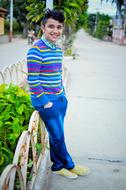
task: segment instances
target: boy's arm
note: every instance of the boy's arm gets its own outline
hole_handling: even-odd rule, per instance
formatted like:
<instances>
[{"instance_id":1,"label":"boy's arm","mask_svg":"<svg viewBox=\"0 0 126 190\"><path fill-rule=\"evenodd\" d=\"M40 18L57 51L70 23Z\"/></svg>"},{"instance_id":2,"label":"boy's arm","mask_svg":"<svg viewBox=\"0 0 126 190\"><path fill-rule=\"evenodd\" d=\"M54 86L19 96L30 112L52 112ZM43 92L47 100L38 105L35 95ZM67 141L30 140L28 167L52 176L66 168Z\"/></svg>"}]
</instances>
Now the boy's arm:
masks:
<instances>
[{"instance_id":1,"label":"boy's arm","mask_svg":"<svg viewBox=\"0 0 126 190\"><path fill-rule=\"evenodd\" d=\"M38 47L37 48L33 46L34 47L30 49L27 55L27 59L28 75L28 81L30 89L31 96L35 96L33 97L39 101L36 102L39 102L39 106L43 106L49 103L50 101L46 94L45 94L43 89L40 83L39 74L40 76L40 71L42 64L42 60L41 53Z\"/></svg>"}]
</instances>

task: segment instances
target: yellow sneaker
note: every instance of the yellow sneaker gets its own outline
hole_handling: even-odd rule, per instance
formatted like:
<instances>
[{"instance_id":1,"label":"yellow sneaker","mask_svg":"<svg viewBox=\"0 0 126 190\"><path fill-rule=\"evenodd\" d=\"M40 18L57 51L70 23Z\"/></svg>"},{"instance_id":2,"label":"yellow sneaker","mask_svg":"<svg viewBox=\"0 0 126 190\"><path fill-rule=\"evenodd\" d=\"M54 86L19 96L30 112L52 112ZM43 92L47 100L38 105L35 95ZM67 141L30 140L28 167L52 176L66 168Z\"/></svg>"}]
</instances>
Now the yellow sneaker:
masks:
<instances>
[{"instance_id":1,"label":"yellow sneaker","mask_svg":"<svg viewBox=\"0 0 126 190\"><path fill-rule=\"evenodd\" d=\"M73 173L68 170L64 168L63 169L56 171L52 171L53 174L55 174L63 176L67 178L74 179L75 179L79 176L77 174Z\"/></svg>"},{"instance_id":2,"label":"yellow sneaker","mask_svg":"<svg viewBox=\"0 0 126 190\"><path fill-rule=\"evenodd\" d=\"M89 173L89 168L88 168L84 166L75 165L75 167L73 169L69 170L71 172L77 175L84 176L88 175Z\"/></svg>"}]
</instances>

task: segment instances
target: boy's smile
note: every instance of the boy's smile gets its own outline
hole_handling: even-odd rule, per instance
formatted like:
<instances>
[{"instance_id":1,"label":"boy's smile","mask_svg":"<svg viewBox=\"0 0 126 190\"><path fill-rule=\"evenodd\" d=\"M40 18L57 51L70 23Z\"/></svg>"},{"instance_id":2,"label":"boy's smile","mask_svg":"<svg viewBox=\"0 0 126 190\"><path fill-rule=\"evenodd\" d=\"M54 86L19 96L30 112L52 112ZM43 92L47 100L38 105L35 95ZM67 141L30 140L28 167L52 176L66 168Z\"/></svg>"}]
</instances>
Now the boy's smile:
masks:
<instances>
[{"instance_id":1,"label":"boy's smile","mask_svg":"<svg viewBox=\"0 0 126 190\"><path fill-rule=\"evenodd\" d=\"M63 24L58 21L51 18L49 18L46 23L46 24L42 26L42 29L46 39L51 42L54 43L55 43L62 33L63 29Z\"/></svg>"}]
</instances>

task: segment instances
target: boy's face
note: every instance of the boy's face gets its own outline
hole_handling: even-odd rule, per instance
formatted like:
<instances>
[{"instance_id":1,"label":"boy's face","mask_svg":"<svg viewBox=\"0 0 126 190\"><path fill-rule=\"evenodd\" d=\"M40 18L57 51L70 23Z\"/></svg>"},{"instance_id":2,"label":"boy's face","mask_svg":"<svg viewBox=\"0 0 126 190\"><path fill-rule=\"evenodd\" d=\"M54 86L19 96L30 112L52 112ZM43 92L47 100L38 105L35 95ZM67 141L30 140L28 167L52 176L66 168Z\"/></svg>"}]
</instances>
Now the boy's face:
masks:
<instances>
[{"instance_id":1,"label":"boy's face","mask_svg":"<svg viewBox=\"0 0 126 190\"><path fill-rule=\"evenodd\" d=\"M49 18L46 23L46 24L42 26L42 29L46 39L51 42L54 43L56 42L59 37L62 33L63 29L63 23L61 23L58 21L51 18Z\"/></svg>"}]
</instances>

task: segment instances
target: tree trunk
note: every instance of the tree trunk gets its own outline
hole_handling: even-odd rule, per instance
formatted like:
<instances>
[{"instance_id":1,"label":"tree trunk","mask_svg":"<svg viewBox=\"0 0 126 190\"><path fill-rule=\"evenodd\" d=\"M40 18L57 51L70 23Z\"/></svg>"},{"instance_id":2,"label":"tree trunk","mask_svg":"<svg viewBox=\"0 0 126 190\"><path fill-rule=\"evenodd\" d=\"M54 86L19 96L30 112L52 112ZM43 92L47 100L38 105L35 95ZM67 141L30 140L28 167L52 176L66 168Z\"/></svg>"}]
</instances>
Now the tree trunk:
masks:
<instances>
[{"instance_id":1,"label":"tree trunk","mask_svg":"<svg viewBox=\"0 0 126 190\"><path fill-rule=\"evenodd\" d=\"M120 0L116 0L117 11L116 12L117 18L121 19L122 16L121 11L122 1Z\"/></svg>"}]
</instances>

